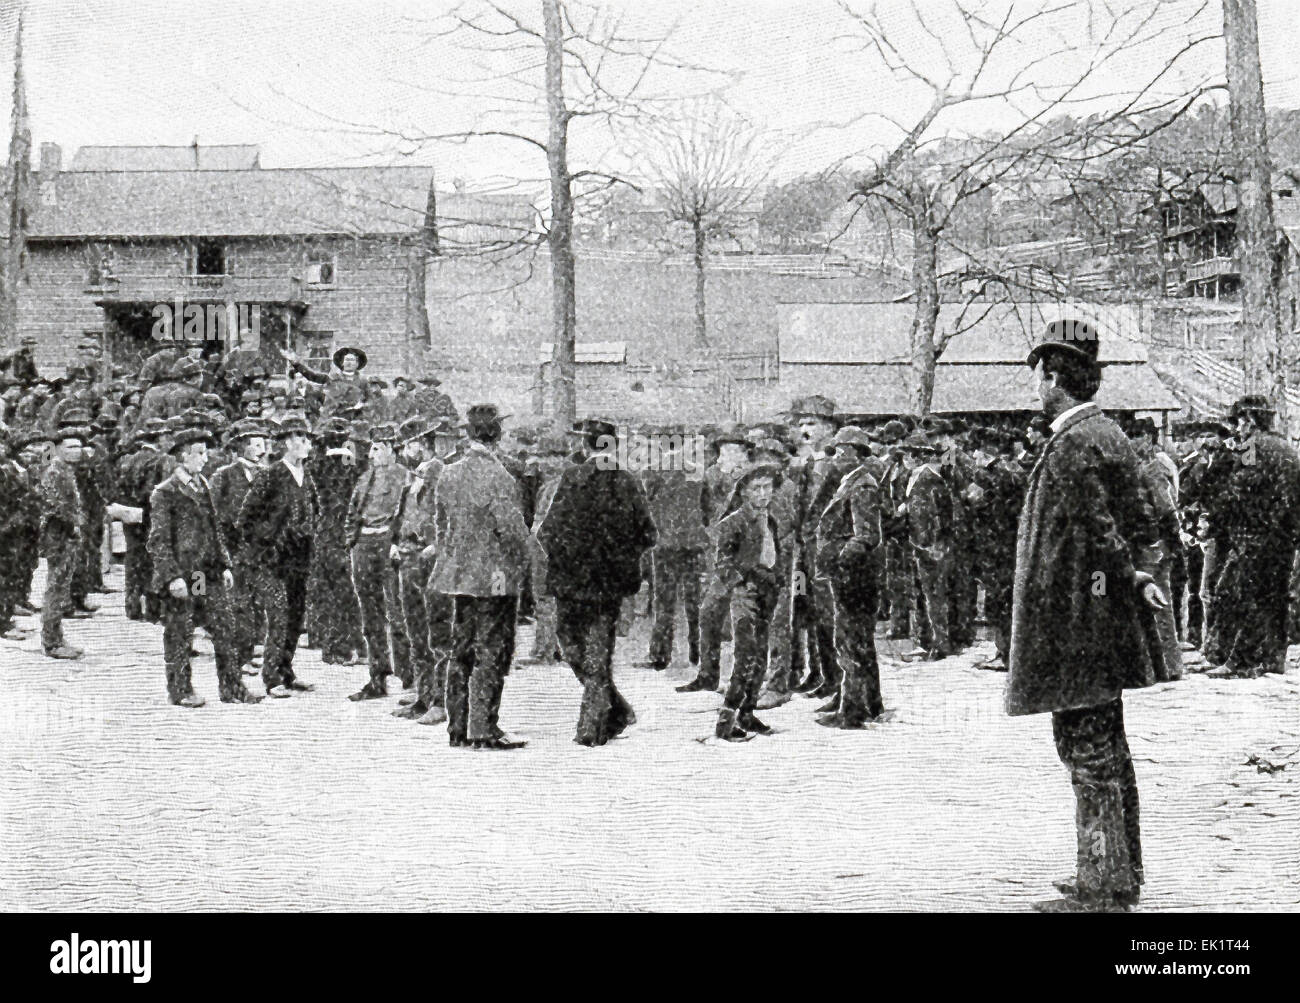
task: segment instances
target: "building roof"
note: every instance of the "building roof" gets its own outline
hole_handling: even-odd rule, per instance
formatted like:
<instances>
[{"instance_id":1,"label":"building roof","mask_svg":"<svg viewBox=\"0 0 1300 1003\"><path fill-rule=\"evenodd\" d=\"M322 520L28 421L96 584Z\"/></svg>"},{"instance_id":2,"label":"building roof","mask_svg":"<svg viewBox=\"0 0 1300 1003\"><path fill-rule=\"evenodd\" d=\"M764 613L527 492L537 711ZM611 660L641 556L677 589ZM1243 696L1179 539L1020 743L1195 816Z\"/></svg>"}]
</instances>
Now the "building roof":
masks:
<instances>
[{"instance_id":1,"label":"building roof","mask_svg":"<svg viewBox=\"0 0 1300 1003\"><path fill-rule=\"evenodd\" d=\"M204 170L238 170L259 168L259 148L255 145L238 144L228 145L203 145L193 144L184 146L83 146L76 153L67 169L73 171L161 171Z\"/></svg>"},{"instance_id":2,"label":"building roof","mask_svg":"<svg viewBox=\"0 0 1300 1003\"><path fill-rule=\"evenodd\" d=\"M391 235L417 232L423 225L433 168L407 166L304 169L133 171L63 171L51 179L35 177L29 209L28 239L302 235L309 234ZM464 232L479 225L532 227L532 207L514 207L470 194L437 193L439 228L457 229L457 240L473 239Z\"/></svg>"},{"instance_id":3,"label":"building roof","mask_svg":"<svg viewBox=\"0 0 1300 1003\"><path fill-rule=\"evenodd\" d=\"M941 357L942 363L998 363L1023 364L1028 352L1051 320L1064 316L1089 320L1097 328L1102 362L1145 362L1148 354L1139 341L1139 311L1137 306L1072 302L1023 303L941 303L938 322L940 332L961 331L948 344ZM780 361L784 363L866 364L905 363L910 357L910 332L915 305L909 302L784 304L778 304Z\"/></svg>"},{"instance_id":4,"label":"building roof","mask_svg":"<svg viewBox=\"0 0 1300 1003\"><path fill-rule=\"evenodd\" d=\"M912 412L910 389L913 377L910 366L893 364L831 365L782 363L779 383L749 390L746 395L746 419L751 420L782 412L794 398L815 393L830 397L842 414L887 415ZM938 364L931 411L939 413L1018 412L1040 410L1036 378L1021 359L1019 363ZM1117 363L1105 367L1097 403L1104 409L1135 411L1177 411L1182 406L1147 363Z\"/></svg>"}]
</instances>

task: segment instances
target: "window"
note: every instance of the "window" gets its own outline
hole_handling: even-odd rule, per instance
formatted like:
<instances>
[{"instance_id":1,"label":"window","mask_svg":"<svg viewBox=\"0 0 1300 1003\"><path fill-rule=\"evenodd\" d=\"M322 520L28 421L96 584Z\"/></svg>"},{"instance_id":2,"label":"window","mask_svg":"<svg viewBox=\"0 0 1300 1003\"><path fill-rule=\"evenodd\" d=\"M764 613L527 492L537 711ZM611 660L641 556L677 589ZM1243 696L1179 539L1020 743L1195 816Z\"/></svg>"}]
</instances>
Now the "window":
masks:
<instances>
[{"instance_id":1,"label":"window","mask_svg":"<svg viewBox=\"0 0 1300 1003\"><path fill-rule=\"evenodd\" d=\"M324 331L310 330L299 332L305 361L313 368L319 370L328 370L331 364L333 341L333 331Z\"/></svg>"},{"instance_id":2,"label":"window","mask_svg":"<svg viewBox=\"0 0 1300 1003\"><path fill-rule=\"evenodd\" d=\"M113 263L113 254L111 246L101 245L92 245L87 248L86 254L87 268L87 285L93 288L101 288L113 281L115 277Z\"/></svg>"},{"instance_id":3,"label":"window","mask_svg":"<svg viewBox=\"0 0 1300 1003\"><path fill-rule=\"evenodd\" d=\"M320 287L334 286L336 281L337 257L334 251L324 248L308 247L307 252L307 259L305 280L308 285Z\"/></svg>"},{"instance_id":4,"label":"window","mask_svg":"<svg viewBox=\"0 0 1300 1003\"><path fill-rule=\"evenodd\" d=\"M212 240L198 240L193 244L192 274L198 276L222 276L230 274L227 269L226 249L220 241Z\"/></svg>"}]
</instances>

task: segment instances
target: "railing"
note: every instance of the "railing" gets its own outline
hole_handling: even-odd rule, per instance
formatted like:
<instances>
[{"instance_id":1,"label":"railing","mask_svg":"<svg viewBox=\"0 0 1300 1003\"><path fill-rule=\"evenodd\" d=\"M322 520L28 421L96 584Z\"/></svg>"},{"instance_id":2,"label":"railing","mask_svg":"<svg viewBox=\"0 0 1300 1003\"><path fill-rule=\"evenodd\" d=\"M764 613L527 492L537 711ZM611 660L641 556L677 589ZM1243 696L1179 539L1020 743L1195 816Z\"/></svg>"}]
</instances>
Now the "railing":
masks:
<instances>
[{"instance_id":1,"label":"railing","mask_svg":"<svg viewBox=\"0 0 1300 1003\"><path fill-rule=\"evenodd\" d=\"M1215 277L1225 275L1235 275L1240 273L1240 262L1235 256L1218 256L1201 261L1185 263L1183 267L1185 281L1191 282L1202 281Z\"/></svg>"},{"instance_id":2,"label":"railing","mask_svg":"<svg viewBox=\"0 0 1300 1003\"><path fill-rule=\"evenodd\" d=\"M90 287L104 299L119 302L170 302L178 298L189 301L284 302L303 302L303 279L294 275L263 276L247 275L131 275L104 277L99 285Z\"/></svg>"},{"instance_id":3,"label":"railing","mask_svg":"<svg viewBox=\"0 0 1300 1003\"><path fill-rule=\"evenodd\" d=\"M1211 383L1224 394L1225 399L1231 400L1241 396L1245 391L1246 380L1244 370L1240 367L1200 350L1191 350L1187 354L1191 361L1194 371ZM1300 389L1287 389L1286 394L1288 409L1291 413L1300 414Z\"/></svg>"}]
</instances>

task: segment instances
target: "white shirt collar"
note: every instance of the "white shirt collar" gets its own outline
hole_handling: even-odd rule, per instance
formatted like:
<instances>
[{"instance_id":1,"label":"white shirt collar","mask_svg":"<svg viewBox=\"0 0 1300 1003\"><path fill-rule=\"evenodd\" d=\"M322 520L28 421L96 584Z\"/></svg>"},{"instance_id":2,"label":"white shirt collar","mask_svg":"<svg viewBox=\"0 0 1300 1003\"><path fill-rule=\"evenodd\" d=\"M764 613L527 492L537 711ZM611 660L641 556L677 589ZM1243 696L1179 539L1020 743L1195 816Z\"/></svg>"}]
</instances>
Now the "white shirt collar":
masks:
<instances>
[{"instance_id":1,"label":"white shirt collar","mask_svg":"<svg viewBox=\"0 0 1300 1003\"><path fill-rule=\"evenodd\" d=\"M291 474L297 484L301 487L303 483L304 468L295 468L285 459L280 460Z\"/></svg>"},{"instance_id":2,"label":"white shirt collar","mask_svg":"<svg viewBox=\"0 0 1300 1003\"><path fill-rule=\"evenodd\" d=\"M1050 427L1053 434L1059 431L1062 426L1070 417L1086 408L1095 407L1094 403L1090 401L1078 404L1059 415L1050 423Z\"/></svg>"}]
</instances>

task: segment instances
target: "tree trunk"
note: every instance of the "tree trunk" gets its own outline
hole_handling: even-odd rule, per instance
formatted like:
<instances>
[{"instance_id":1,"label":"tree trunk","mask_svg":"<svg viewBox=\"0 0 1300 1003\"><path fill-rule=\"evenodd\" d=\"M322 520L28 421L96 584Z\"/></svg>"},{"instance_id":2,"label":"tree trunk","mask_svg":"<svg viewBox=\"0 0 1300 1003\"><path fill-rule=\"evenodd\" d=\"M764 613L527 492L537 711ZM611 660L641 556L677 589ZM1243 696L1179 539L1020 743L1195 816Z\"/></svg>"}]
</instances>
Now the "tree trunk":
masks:
<instances>
[{"instance_id":1,"label":"tree trunk","mask_svg":"<svg viewBox=\"0 0 1300 1003\"><path fill-rule=\"evenodd\" d=\"M29 184L31 139L26 106L22 47L23 21L20 13L15 40L12 126L8 165L8 194L10 212L6 246L0 280L0 349L12 349L18 346L18 308L19 286L25 247L24 214Z\"/></svg>"},{"instance_id":2,"label":"tree trunk","mask_svg":"<svg viewBox=\"0 0 1300 1003\"><path fill-rule=\"evenodd\" d=\"M1258 28L1255 0L1223 0L1224 29L1232 140L1237 170L1238 205L1236 235L1242 280L1243 324L1243 359L1247 392L1266 393L1277 410L1281 428L1285 430L1287 421L1280 303L1273 262L1278 241L1274 215L1271 182L1272 166L1268 148L1267 126L1258 47Z\"/></svg>"},{"instance_id":3,"label":"tree trunk","mask_svg":"<svg viewBox=\"0 0 1300 1003\"><path fill-rule=\"evenodd\" d=\"M932 405L938 354L936 347L936 330L940 303L937 272L938 236L922 222L916 222L913 228L913 251L912 274L915 308L911 332L911 366L913 373L912 411L919 417L928 414Z\"/></svg>"},{"instance_id":4,"label":"tree trunk","mask_svg":"<svg viewBox=\"0 0 1300 1003\"><path fill-rule=\"evenodd\" d=\"M567 157L567 129L569 118L563 91L564 49L560 0L542 0L546 51L545 71L548 124L547 156L550 179L551 217L548 235L552 274L552 321L555 363L550 367L553 420L559 430L568 430L576 419L576 272L572 241L573 225L573 205Z\"/></svg>"},{"instance_id":5,"label":"tree trunk","mask_svg":"<svg viewBox=\"0 0 1300 1003\"><path fill-rule=\"evenodd\" d=\"M693 237L693 261L695 272L695 331L697 347L707 353L710 349L707 332L706 311L706 237L702 222L698 218L692 221Z\"/></svg>"}]
</instances>

